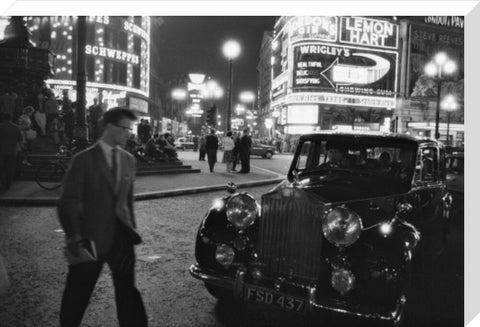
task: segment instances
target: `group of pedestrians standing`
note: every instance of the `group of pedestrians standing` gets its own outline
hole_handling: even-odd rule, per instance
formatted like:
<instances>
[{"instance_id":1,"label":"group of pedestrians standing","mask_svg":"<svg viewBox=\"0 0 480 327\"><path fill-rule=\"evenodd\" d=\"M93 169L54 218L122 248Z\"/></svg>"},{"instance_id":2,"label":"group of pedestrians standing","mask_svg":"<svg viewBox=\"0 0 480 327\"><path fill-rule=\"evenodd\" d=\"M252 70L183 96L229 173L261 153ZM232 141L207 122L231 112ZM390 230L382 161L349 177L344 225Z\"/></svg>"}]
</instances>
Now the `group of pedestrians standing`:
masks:
<instances>
[{"instance_id":1,"label":"group of pedestrians standing","mask_svg":"<svg viewBox=\"0 0 480 327\"><path fill-rule=\"evenodd\" d=\"M236 167L240 159L241 169L238 173L250 173L250 155L252 142L249 134L249 130L245 129L242 135L233 134L230 130L222 140L224 155L223 161L226 163L226 172L236 172ZM199 158L200 161L205 161L205 156L207 156L210 172L214 172L214 167L217 160L217 153L220 143L215 130L212 128L207 136L201 135L198 140Z\"/></svg>"}]
</instances>

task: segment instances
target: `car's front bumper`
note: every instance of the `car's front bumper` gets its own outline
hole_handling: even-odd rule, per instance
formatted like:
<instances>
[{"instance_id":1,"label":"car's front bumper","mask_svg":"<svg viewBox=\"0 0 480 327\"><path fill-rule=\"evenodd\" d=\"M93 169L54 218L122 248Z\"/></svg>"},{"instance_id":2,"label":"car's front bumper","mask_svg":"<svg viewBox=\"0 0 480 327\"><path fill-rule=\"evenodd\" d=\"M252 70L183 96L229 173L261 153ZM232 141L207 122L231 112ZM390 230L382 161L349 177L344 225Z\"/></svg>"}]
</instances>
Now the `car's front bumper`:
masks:
<instances>
[{"instance_id":1,"label":"car's front bumper","mask_svg":"<svg viewBox=\"0 0 480 327\"><path fill-rule=\"evenodd\" d=\"M401 296L396 302L393 310L381 310L375 311L368 307L357 306L353 307L344 302L333 299L323 299L318 296L318 289L314 286L302 286L303 289L306 289L306 311L311 313L325 310L368 319L387 321L393 322L399 320L402 314L406 300L405 296ZM191 275L196 278L205 282L227 289L232 290L235 298L244 300L244 288L248 278L246 269L242 268L238 269L234 278L202 269L197 265L192 265L189 270ZM277 291L270 285L261 284L261 287ZM290 294L285 291L285 295L298 296L298 294Z\"/></svg>"}]
</instances>

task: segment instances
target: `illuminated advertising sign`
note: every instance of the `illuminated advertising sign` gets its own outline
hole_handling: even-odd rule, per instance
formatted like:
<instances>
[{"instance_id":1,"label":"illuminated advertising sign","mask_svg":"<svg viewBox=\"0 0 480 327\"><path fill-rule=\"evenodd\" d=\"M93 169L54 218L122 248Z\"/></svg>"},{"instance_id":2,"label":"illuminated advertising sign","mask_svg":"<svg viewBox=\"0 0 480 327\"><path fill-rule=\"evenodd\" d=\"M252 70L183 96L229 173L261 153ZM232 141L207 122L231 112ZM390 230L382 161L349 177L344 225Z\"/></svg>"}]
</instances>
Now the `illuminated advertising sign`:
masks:
<instances>
[{"instance_id":1,"label":"illuminated advertising sign","mask_svg":"<svg viewBox=\"0 0 480 327\"><path fill-rule=\"evenodd\" d=\"M287 95L285 103L289 104L308 103L316 103L351 106L363 106L381 108L396 108L396 99L392 98L369 96L363 96L346 94L326 93L293 93L288 95Z\"/></svg>"},{"instance_id":2,"label":"illuminated advertising sign","mask_svg":"<svg viewBox=\"0 0 480 327\"><path fill-rule=\"evenodd\" d=\"M288 53L289 45L288 36L285 32L280 32L277 36L272 42L272 63L271 61L273 79L274 79L283 73L288 70Z\"/></svg>"},{"instance_id":3,"label":"illuminated advertising sign","mask_svg":"<svg viewBox=\"0 0 480 327\"><path fill-rule=\"evenodd\" d=\"M137 65L140 63L138 55L130 53L120 50L108 48L102 46L92 45L85 45L85 53L88 55L93 55L107 58L123 62L131 63Z\"/></svg>"},{"instance_id":4,"label":"illuminated advertising sign","mask_svg":"<svg viewBox=\"0 0 480 327\"><path fill-rule=\"evenodd\" d=\"M140 27L134 24L127 21L124 21L123 28L124 26L124 30L128 31L140 36L146 40L149 41L149 34L144 30Z\"/></svg>"},{"instance_id":5,"label":"illuminated advertising sign","mask_svg":"<svg viewBox=\"0 0 480 327\"><path fill-rule=\"evenodd\" d=\"M464 30L445 29L421 24L411 24L409 34L410 44L409 42L408 68L408 80L407 78L408 95L415 98L424 98L436 99L437 89L437 84L429 77L425 75L424 68L427 63L431 61L440 49L446 53L450 59L456 63L457 70L453 77L453 79L442 83L442 94L453 93L457 99L463 100L464 96Z\"/></svg>"},{"instance_id":6,"label":"illuminated advertising sign","mask_svg":"<svg viewBox=\"0 0 480 327\"><path fill-rule=\"evenodd\" d=\"M290 21L289 27L291 42L309 39L313 39L321 41L336 41L338 33L337 26L337 17L315 16L302 16L293 18Z\"/></svg>"},{"instance_id":7,"label":"illuminated advertising sign","mask_svg":"<svg viewBox=\"0 0 480 327\"><path fill-rule=\"evenodd\" d=\"M136 110L143 113L148 114L148 102L142 99L134 97L129 97L129 108Z\"/></svg>"},{"instance_id":8,"label":"illuminated advertising sign","mask_svg":"<svg viewBox=\"0 0 480 327\"><path fill-rule=\"evenodd\" d=\"M294 92L310 90L341 93L345 94L390 97L395 97L396 87L397 53L384 51L332 44L312 43L294 46L294 61L293 84Z\"/></svg>"},{"instance_id":9,"label":"illuminated advertising sign","mask_svg":"<svg viewBox=\"0 0 480 327\"><path fill-rule=\"evenodd\" d=\"M287 87L287 82L285 82L274 88L272 90L272 100L275 100L285 95L286 95Z\"/></svg>"},{"instance_id":10,"label":"illuminated advertising sign","mask_svg":"<svg viewBox=\"0 0 480 327\"><path fill-rule=\"evenodd\" d=\"M394 49L398 49L398 25L382 20L372 19L360 17L341 17L341 28L340 41L343 43L382 48Z\"/></svg>"},{"instance_id":11,"label":"illuminated advertising sign","mask_svg":"<svg viewBox=\"0 0 480 327\"><path fill-rule=\"evenodd\" d=\"M464 29L465 21L464 17L462 16L427 16L424 18L424 22L430 24L438 25L447 27L451 27L455 28Z\"/></svg>"},{"instance_id":12,"label":"illuminated advertising sign","mask_svg":"<svg viewBox=\"0 0 480 327\"><path fill-rule=\"evenodd\" d=\"M292 105L288 106L287 113L287 124L317 124L318 122L319 110L318 105L303 104L301 105Z\"/></svg>"}]
</instances>

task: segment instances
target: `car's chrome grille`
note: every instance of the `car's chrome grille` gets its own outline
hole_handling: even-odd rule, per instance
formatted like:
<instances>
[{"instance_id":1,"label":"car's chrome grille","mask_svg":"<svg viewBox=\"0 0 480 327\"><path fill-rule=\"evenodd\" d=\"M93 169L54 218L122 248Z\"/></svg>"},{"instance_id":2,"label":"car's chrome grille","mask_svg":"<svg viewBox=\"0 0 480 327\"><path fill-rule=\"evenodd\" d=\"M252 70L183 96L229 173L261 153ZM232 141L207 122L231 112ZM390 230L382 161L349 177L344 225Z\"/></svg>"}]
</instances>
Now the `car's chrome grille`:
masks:
<instances>
[{"instance_id":1,"label":"car's chrome grille","mask_svg":"<svg viewBox=\"0 0 480 327\"><path fill-rule=\"evenodd\" d=\"M266 195L262 199L262 216L260 220L258 247L260 263L265 274L272 276L295 277L312 280L318 278L320 267L322 236L321 219L323 215L323 206L319 204L312 204L296 198L277 198Z\"/></svg>"}]
</instances>

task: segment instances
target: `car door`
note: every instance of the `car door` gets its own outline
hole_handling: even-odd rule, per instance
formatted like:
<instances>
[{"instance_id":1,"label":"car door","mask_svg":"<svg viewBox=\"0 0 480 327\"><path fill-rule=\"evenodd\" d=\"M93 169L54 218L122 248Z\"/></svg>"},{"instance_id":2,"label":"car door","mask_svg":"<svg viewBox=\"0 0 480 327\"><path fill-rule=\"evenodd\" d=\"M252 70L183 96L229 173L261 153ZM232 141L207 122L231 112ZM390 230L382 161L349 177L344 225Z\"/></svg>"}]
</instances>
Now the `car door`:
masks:
<instances>
[{"instance_id":1,"label":"car door","mask_svg":"<svg viewBox=\"0 0 480 327\"><path fill-rule=\"evenodd\" d=\"M420 231L424 240L424 245L429 253L437 253L443 246L443 239L446 226L446 219L449 215L445 215L446 205L445 201L448 195L445 184L445 161L443 149L436 145L427 144L420 147L417 155L416 168L410 198L414 206L414 214L411 221Z\"/></svg>"},{"instance_id":2,"label":"car door","mask_svg":"<svg viewBox=\"0 0 480 327\"><path fill-rule=\"evenodd\" d=\"M258 156L262 156L264 155L264 151L263 147L261 147L259 142L257 141L252 141L251 154L252 155Z\"/></svg>"}]
</instances>

